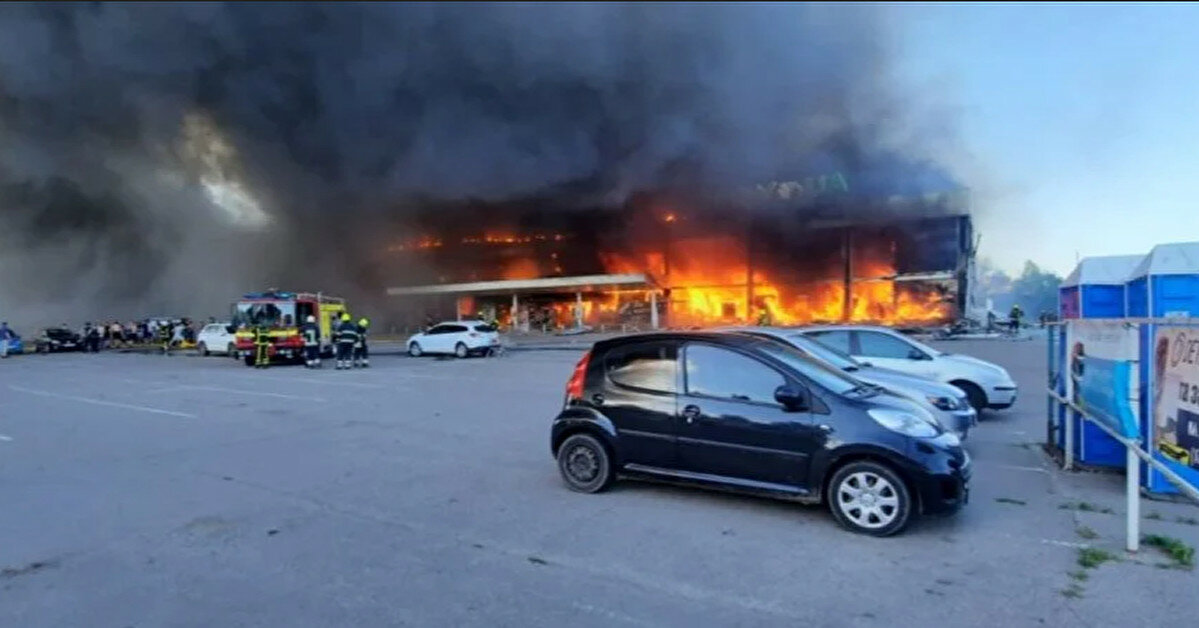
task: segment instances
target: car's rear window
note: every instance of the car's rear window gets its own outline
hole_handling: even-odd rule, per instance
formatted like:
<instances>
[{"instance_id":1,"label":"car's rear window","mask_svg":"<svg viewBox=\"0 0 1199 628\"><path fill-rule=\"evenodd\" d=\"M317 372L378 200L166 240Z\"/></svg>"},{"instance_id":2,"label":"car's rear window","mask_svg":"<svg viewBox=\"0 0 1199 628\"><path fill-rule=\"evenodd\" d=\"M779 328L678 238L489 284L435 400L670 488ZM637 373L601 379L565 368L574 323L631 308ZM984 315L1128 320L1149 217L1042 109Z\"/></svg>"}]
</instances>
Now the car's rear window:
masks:
<instances>
[{"instance_id":1,"label":"car's rear window","mask_svg":"<svg viewBox=\"0 0 1199 628\"><path fill-rule=\"evenodd\" d=\"M493 325L487 324L474 325L474 330L478 332L487 333L497 332L497 327Z\"/></svg>"}]
</instances>

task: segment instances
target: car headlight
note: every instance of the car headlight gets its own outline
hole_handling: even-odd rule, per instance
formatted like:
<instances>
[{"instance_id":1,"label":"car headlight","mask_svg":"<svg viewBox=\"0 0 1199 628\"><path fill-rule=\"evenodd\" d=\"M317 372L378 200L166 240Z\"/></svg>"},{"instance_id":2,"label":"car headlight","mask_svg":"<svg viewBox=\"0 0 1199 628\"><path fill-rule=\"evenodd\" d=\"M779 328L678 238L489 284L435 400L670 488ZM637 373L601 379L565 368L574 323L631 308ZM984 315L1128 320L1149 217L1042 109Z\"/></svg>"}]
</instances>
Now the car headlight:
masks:
<instances>
[{"instance_id":1,"label":"car headlight","mask_svg":"<svg viewBox=\"0 0 1199 628\"><path fill-rule=\"evenodd\" d=\"M954 411L962 408L962 406L957 399L950 397L930 395L926 397L928 402L934 407L943 411Z\"/></svg>"},{"instance_id":2,"label":"car headlight","mask_svg":"<svg viewBox=\"0 0 1199 628\"><path fill-rule=\"evenodd\" d=\"M899 410L883 408L869 409L868 413L877 423L890 430L914 437L929 438L938 436L938 430L930 421L910 412Z\"/></svg>"}]
</instances>

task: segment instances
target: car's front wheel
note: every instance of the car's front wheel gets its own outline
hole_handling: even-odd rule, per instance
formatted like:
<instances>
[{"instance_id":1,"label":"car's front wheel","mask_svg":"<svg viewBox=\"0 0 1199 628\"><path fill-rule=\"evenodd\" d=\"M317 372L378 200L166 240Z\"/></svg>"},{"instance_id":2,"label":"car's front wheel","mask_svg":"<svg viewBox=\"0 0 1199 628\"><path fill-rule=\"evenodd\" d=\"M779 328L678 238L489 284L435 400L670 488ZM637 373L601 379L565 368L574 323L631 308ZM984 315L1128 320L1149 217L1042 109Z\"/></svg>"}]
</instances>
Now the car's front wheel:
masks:
<instances>
[{"instance_id":1,"label":"car's front wheel","mask_svg":"<svg viewBox=\"0 0 1199 628\"><path fill-rule=\"evenodd\" d=\"M226 354L231 357L235 358L237 357L235 343L228 343L226 350Z\"/></svg>"},{"instance_id":2,"label":"car's front wheel","mask_svg":"<svg viewBox=\"0 0 1199 628\"><path fill-rule=\"evenodd\" d=\"M976 411L980 413L988 407L988 401L985 393L982 388L972 382L964 381L955 381L951 383L965 393L970 404Z\"/></svg>"},{"instance_id":3,"label":"car's front wheel","mask_svg":"<svg viewBox=\"0 0 1199 628\"><path fill-rule=\"evenodd\" d=\"M829 484L828 502L831 512L840 525L853 532L882 537L898 533L909 524L913 508L912 497L906 485L894 471L885 465L868 461L862 461L849 464L837 470Z\"/></svg>"},{"instance_id":4,"label":"car's front wheel","mask_svg":"<svg viewBox=\"0 0 1199 628\"><path fill-rule=\"evenodd\" d=\"M197 350L200 355L206 357L210 356L210 352L207 347L206 343L202 342L197 345Z\"/></svg>"},{"instance_id":5,"label":"car's front wheel","mask_svg":"<svg viewBox=\"0 0 1199 628\"><path fill-rule=\"evenodd\" d=\"M606 448L597 438L588 434L576 434L566 439L559 448L557 458L560 472L568 487L572 490L584 493L595 493L606 489L611 483L614 477L611 459Z\"/></svg>"},{"instance_id":6,"label":"car's front wheel","mask_svg":"<svg viewBox=\"0 0 1199 628\"><path fill-rule=\"evenodd\" d=\"M411 342L408 348L408 352L411 357L420 357L423 353L422 349L417 342Z\"/></svg>"}]
</instances>

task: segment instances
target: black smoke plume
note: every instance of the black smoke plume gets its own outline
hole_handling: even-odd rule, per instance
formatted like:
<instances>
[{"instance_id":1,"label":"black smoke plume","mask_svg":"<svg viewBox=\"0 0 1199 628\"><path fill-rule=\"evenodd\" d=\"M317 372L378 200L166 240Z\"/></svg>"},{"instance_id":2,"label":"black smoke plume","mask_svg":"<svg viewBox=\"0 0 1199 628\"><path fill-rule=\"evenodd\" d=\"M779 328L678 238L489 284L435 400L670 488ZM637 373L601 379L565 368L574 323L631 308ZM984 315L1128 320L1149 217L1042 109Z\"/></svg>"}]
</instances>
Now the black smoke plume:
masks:
<instances>
[{"instance_id":1,"label":"black smoke plume","mask_svg":"<svg viewBox=\"0 0 1199 628\"><path fill-rule=\"evenodd\" d=\"M911 96L898 97L889 71L890 33L883 10L868 6L765 4L552 4L12 3L0 11L0 272L0 316L30 324L99 317L220 313L235 294L271 285L377 297L380 279L360 270L384 237L379 228L413 207L446 202L555 197L563 208L621 203L635 191L663 187L727 191L760 182L835 171L879 189L938 171L924 162L920 137L911 137Z\"/></svg>"}]
</instances>

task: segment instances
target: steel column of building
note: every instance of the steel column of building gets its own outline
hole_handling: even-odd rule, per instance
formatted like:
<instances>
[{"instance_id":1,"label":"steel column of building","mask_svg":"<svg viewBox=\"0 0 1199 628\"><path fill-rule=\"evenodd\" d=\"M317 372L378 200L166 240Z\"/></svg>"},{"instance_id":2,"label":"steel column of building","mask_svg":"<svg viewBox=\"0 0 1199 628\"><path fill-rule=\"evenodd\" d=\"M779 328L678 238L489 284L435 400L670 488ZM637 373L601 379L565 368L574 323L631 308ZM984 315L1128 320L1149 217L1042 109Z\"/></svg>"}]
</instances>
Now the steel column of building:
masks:
<instances>
[{"instance_id":1,"label":"steel column of building","mask_svg":"<svg viewBox=\"0 0 1199 628\"><path fill-rule=\"evenodd\" d=\"M512 331L517 331L517 327L520 327L520 318L519 314L520 310L520 301L518 300L516 292L512 292L512 313L510 317L512 320Z\"/></svg>"},{"instance_id":2,"label":"steel column of building","mask_svg":"<svg viewBox=\"0 0 1199 628\"><path fill-rule=\"evenodd\" d=\"M753 279L754 265L754 257L753 252L755 248L753 240L753 220L751 215L747 221L745 244L746 266L746 303L745 324L755 324L756 322L754 315L754 283Z\"/></svg>"},{"instance_id":3,"label":"steel column of building","mask_svg":"<svg viewBox=\"0 0 1199 628\"><path fill-rule=\"evenodd\" d=\"M844 272L843 285L844 289L842 321L849 321L852 314L852 302L853 296L852 292L853 282L853 248L852 228L846 228L844 233L843 242L843 250Z\"/></svg>"},{"instance_id":4,"label":"steel column of building","mask_svg":"<svg viewBox=\"0 0 1199 628\"><path fill-rule=\"evenodd\" d=\"M576 306L575 310L576 328L582 329L584 316L582 292L576 292Z\"/></svg>"},{"instance_id":5,"label":"steel column of building","mask_svg":"<svg viewBox=\"0 0 1199 628\"><path fill-rule=\"evenodd\" d=\"M656 290L650 289L650 308L651 328L656 331L659 327L659 316L657 306L657 297Z\"/></svg>"}]
</instances>

